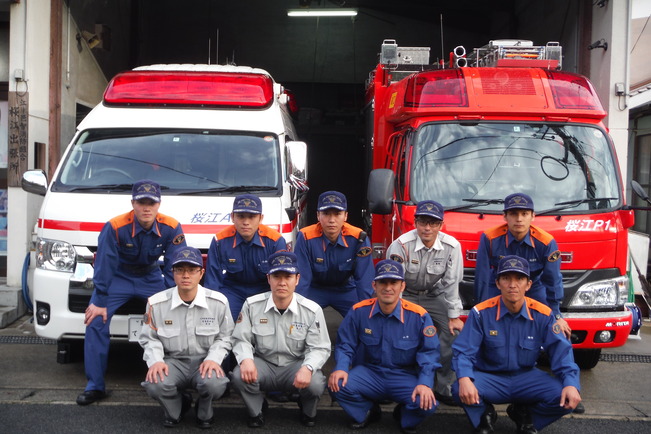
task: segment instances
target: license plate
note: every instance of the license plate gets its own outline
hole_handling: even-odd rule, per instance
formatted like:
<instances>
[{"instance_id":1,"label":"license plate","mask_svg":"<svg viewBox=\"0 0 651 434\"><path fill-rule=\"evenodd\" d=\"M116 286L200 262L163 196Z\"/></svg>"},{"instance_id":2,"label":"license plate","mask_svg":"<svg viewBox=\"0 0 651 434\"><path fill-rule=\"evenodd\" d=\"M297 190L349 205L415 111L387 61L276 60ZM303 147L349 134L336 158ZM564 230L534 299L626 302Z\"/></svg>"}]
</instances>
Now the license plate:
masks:
<instances>
[{"instance_id":1,"label":"license plate","mask_svg":"<svg viewBox=\"0 0 651 434\"><path fill-rule=\"evenodd\" d=\"M129 342L137 342L140 335L143 323L143 319L141 315L137 317L129 317L129 330L128 332Z\"/></svg>"}]
</instances>

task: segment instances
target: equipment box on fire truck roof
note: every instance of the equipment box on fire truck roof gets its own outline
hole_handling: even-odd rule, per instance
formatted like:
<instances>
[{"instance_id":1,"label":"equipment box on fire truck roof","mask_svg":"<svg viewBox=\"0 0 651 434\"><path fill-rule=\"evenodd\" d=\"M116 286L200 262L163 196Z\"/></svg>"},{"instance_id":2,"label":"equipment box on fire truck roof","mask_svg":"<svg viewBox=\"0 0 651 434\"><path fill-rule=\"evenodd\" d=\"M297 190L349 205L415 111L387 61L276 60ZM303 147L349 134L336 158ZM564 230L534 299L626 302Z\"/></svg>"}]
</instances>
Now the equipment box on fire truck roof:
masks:
<instances>
[{"instance_id":1,"label":"equipment box on fire truck roof","mask_svg":"<svg viewBox=\"0 0 651 434\"><path fill-rule=\"evenodd\" d=\"M42 171L27 171L23 178L23 189L45 196L36 226L37 248L33 282L33 294L36 332L42 337L65 340L84 337L84 312L92 293L93 262L99 231L109 219L130 209L131 186L135 180L149 178L161 184L163 198L160 211L175 218L182 224L188 244L206 252L215 233L228 225L234 196L247 192L261 196L266 224L279 230L291 246L304 219L306 184L306 144L297 140L289 108L293 103L288 93L263 69L216 65L153 65L118 74L108 85L103 100L81 123L49 185ZM111 324L111 336L120 338L133 337L134 330L129 330L129 315L142 317L144 304L130 302L118 311Z\"/></svg>"}]
</instances>

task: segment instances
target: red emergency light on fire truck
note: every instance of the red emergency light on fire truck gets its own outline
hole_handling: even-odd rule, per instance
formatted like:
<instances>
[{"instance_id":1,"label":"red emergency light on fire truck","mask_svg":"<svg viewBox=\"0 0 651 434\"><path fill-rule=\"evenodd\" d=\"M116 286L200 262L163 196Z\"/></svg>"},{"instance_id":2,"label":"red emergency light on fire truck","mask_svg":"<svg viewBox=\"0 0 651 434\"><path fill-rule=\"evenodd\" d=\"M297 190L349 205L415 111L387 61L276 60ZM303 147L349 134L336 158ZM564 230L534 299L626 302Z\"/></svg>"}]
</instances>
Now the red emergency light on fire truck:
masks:
<instances>
[{"instance_id":1,"label":"red emergency light on fire truck","mask_svg":"<svg viewBox=\"0 0 651 434\"><path fill-rule=\"evenodd\" d=\"M380 61L367 82L367 118L372 121L368 161L370 172L368 192L372 242L375 258L381 258L392 241L414 227L415 203L432 198L447 207L443 229L461 242L464 258L464 279L461 286L461 296L466 310L473 306L474 265L481 232L504 222L502 201L509 193L522 192L532 196L536 207L535 223L554 236L562 252L561 265L565 296L560 309L571 328L576 361L583 369L596 366L602 348L622 346L631 331L632 315L625 305L632 300L627 276L628 230L634 223L632 211L626 207L622 181L613 143L602 121L606 114L591 83L582 75L561 71L562 50L557 42L535 47L531 41L496 40L466 56L462 46L453 51L450 65L429 63L429 48L397 46L394 40L384 40Z\"/></svg>"}]
</instances>

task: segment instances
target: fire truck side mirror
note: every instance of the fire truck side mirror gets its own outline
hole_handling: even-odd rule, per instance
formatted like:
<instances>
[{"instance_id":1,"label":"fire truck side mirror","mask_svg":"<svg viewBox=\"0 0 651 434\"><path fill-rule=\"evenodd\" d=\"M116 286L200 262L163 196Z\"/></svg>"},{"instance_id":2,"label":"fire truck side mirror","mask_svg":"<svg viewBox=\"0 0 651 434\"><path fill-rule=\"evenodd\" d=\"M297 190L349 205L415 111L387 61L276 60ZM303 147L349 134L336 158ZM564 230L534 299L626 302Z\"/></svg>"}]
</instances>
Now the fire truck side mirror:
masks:
<instances>
[{"instance_id":1,"label":"fire truck side mirror","mask_svg":"<svg viewBox=\"0 0 651 434\"><path fill-rule=\"evenodd\" d=\"M371 213L385 215L391 214L394 194L395 176L393 172L389 169L375 169L370 172L368 185L367 198L369 205L369 209Z\"/></svg>"}]
</instances>

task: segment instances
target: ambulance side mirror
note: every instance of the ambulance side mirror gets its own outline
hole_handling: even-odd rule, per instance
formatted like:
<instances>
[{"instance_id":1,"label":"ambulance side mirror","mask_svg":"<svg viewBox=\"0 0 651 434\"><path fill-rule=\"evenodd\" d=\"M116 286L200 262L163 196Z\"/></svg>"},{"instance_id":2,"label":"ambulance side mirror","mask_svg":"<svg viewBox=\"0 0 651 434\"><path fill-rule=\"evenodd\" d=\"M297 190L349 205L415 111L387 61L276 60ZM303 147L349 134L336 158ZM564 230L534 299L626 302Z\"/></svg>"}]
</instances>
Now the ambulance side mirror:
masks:
<instances>
[{"instance_id":1,"label":"ambulance side mirror","mask_svg":"<svg viewBox=\"0 0 651 434\"><path fill-rule=\"evenodd\" d=\"M370 212L376 214L387 215L392 213L395 181L395 174L389 169L375 169L370 172L369 177L367 196Z\"/></svg>"},{"instance_id":2,"label":"ambulance side mirror","mask_svg":"<svg viewBox=\"0 0 651 434\"><path fill-rule=\"evenodd\" d=\"M286 152L287 161L288 181L293 188L297 191L299 195L306 193L309 188L307 184L307 146L305 142L297 141L291 141L286 143L287 154Z\"/></svg>"},{"instance_id":3,"label":"ambulance side mirror","mask_svg":"<svg viewBox=\"0 0 651 434\"><path fill-rule=\"evenodd\" d=\"M21 186L24 191L40 195L45 196L47 190L48 182L47 177L44 171L40 169L35 169L33 170L29 170L23 173L21 180Z\"/></svg>"}]
</instances>

